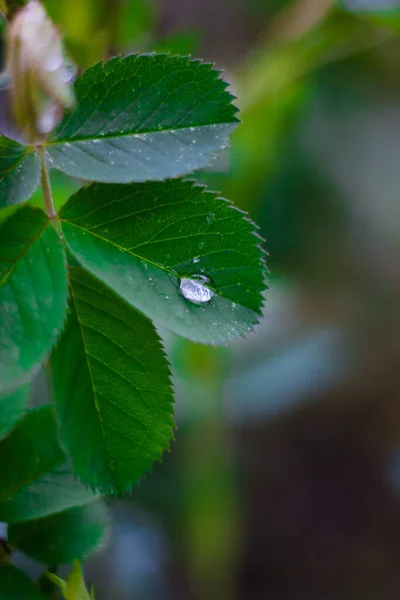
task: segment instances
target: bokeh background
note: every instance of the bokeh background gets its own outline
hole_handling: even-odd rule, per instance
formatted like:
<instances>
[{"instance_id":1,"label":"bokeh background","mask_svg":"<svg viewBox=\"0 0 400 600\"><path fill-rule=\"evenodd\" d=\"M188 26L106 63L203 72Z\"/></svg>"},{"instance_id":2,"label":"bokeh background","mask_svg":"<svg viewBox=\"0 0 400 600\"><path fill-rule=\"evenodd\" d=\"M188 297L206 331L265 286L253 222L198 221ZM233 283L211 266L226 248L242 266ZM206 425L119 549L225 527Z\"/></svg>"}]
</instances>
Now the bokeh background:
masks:
<instances>
[{"instance_id":1,"label":"bokeh background","mask_svg":"<svg viewBox=\"0 0 400 600\"><path fill-rule=\"evenodd\" d=\"M233 136L231 147L197 178L230 199L259 223L269 257L270 289L266 295L265 316L255 334L231 348L205 348L163 334L172 361L176 394L177 437L165 459L129 498L110 502L114 525L109 544L86 563L87 579L94 582L99 600L399 600L400 592L400 0L348 0L339 4L329 0L49 0L45 4L64 33L70 55L81 69L110 54L156 50L198 56L223 68L241 109L242 125ZM53 174L57 203L61 204L79 184ZM45 398L44 384L38 384L38 400Z\"/></svg>"}]
</instances>

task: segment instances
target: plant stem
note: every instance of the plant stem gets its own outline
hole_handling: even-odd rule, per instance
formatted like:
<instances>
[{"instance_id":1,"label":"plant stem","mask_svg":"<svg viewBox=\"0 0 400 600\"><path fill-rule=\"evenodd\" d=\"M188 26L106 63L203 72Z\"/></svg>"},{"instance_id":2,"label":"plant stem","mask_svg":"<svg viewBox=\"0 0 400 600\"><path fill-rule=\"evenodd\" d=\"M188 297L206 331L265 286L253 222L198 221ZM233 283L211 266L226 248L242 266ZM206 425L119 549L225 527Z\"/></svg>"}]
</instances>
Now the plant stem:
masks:
<instances>
[{"instance_id":1,"label":"plant stem","mask_svg":"<svg viewBox=\"0 0 400 600\"><path fill-rule=\"evenodd\" d=\"M44 198L45 209L48 217L53 221L57 216L52 195L51 184L49 174L45 158L45 154L43 146L38 146L37 149L41 164L41 180Z\"/></svg>"}]
</instances>

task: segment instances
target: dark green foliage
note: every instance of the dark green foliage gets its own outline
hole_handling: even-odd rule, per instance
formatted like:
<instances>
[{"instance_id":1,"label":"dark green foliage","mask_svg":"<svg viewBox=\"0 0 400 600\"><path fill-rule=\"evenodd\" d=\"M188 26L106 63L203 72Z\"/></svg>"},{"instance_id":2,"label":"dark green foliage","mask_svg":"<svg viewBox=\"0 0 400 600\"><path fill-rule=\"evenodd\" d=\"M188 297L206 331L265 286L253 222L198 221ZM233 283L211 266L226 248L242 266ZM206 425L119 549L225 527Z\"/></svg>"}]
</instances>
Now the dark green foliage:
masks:
<instances>
[{"instance_id":1,"label":"dark green foliage","mask_svg":"<svg viewBox=\"0 0 400 600\"><path fill-rule=\"evenodd\" d=\"M0 468L2 475L2 483L0 491L0 520L10 523L39 518L76 506L83 505L94 500L96 495L75 480L68 465L65 454L60 445L54 416L50 407L44 407L30 412L10 435L0 443Z\"/></svg>"},{"instance_id":2,"label":"dark green foliage","mask_svg":"<svg viewBox=\"0 0 400 600\"><path fill-rule=\"evenodd\" d=\"M75 257L90 271L119 293L124 299L161 325L182 336L202 343L223 344L247 332L258 319L262 304L262 291L265 287L263 257L255 227L240 211L234 210L231 204L192 182L174 180L161 183L147 183L115 186L97 184L81 190L67 202L60 214L64 236ZM187 301L179 291L181 278L189 278L199 274L206 275L215 294L209 303L199 306Z\"/></svg>"},{"instance_id":3,"label":"dark green foliage","mask_svg":"<svg viewBox=\"0 0 400 600\"><path fill-rule=\"evenodd\" d=\"M229 203L203 187L177 177L208 165L217 152L224 148L237 122L235 106L220 73L207 64L185 58L156 54L113 59L90 68L75 82L76 104L45 144L45 152L0 137L0 210L0 243L0 474L0 520L9 523L9 544L46 564L72 563L100 546L108 530L107 511L96 495L128 493L162 456L173 438L173 395L169 365L156 326L160 326L189 339L210 344L225 344L251 331L261 315L266 269L255 225ZM52 166L70 176L96 182L77 191L55 216L49 189L44 185L46 213L32 206L12 207L32 197L42 172ZM19 570L0 562L0 597L40 598L39 589ZM27 410L31 382L49 356L53 407ZM77 561L66 583L51 574L42 575L41 590L46 578L69 599L89 598Z\"/></svg>"},{"instance_id":4,"label":"dark green foliage","mask_svg":"<svg viewBox=\"0 0 400 600\"><path fill-rule=\"evenodd\" d=\"M70 315L63 337L52 357L54 402L59 419L62 439L69 451L75 471L84 482L107 493L128 491L151 466L152 462L160 459L172 436L172 390L169 377L169 368L158 336L151 322L124 302L113 292L80 268L70 268L70 275L72 301Z\"/></svg>"},{"instance_id":5,"label":"dark green foliage","mask_svg":"<svg viewBox=\"0 0 400 600\"><path fill-rule=\"evenodd\" d=\"M75 560L84 558L88 553L96 549L104 540L108 530L108 516L106 508L102 500L85 506L78 506L42 519L10 525L8 532L8 539L11 546L18 549L45 564L58 564L71 563Z\"/></svg>"},{"instance_id":6,"label":"dark green foliage","mask_svg":"<svg viewBox=\"0 0 400 600\"><path fill-rule=\"evenodd\" d=\"M0 135L0 209L10 205L17 204L29 199L39 184L41 167L37 154L30 149L5 137Z\"/></svg>"},{"instance_id":7,"label":"dark green foliage","mask_svg":"<svg viewBox=\"0 0 400 600\"><path fill-rule=\"evenodd\" d=\"M6 435L7 435L14 426L22 417L26 409L30 391L30 385L24 385L14 391L0 395L0 440Z\"/></svg>"},{"instance_id":8,"label":"dark green foliage","mask_svg":"<svg viewBox=\"0 0 400 600\"><path fill-rule=\"evenodd\" d=\"M56 133L54 140L47 143L50 164L72 176L94 181L127 183L133 181L160 180L185 174L208 165L215 152L225 146L229 136L237 124L236 109L231 103L232 96L225 90L227 86L211 66L200 61L162 55L134 55L122 59L118 57L92 67L77 80L75 87L78 104L76 109L66 117Z\"/></svg>"},{"instance_id":9,"label":"dark green foliage","mask_svg":"<svg viewBox=\"0 0 400 600\"><path fill-rule=\"evenodd\" d=\"M36 584L21 570L11 564L5 563L0 563L0 600L20 600L42 600L42 596Z\"/></svg>"},{"instance_id":10,"label":"dark green foliage","mask_svg":"<svg viewBox=\"0 0 400 600\"><path fill-rule=\"evenodd\" d=\"M38 371L43 360L47 357L61 330L65 320L67 297L67 278L65 264L65 255L62 243L47 217L41 210L24 206L0 226L0 394L18 386Z\"/></svg>"}]
</instances>

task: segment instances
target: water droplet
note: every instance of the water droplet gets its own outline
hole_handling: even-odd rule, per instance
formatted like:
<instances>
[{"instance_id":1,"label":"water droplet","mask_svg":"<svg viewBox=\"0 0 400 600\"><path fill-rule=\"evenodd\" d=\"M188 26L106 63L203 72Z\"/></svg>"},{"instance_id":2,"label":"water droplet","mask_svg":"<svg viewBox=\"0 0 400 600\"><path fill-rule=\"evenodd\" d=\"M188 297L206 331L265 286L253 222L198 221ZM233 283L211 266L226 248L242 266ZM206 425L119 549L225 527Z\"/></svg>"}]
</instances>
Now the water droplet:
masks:
<instances>
[{"instance_id":1,"label":"water droplet","mask_svg":"<svg viewBox=\"0 0 400 600\"><path fill-rule=\"evenodd\" d=\"M200 262L200 258L198 257L194 257L193 259L193 263L196 264Z\"/></svg>"},{"instance_id":2,"label":"water droplet","mask_svg":"<svg viewBox=\"0 0 400 600\"><path fill-rule=\"evenodd\" d=\"M117 465L116 461L114 460L110 460L109 463L109 467L112 472L115 472Z\"/></svg>"},{"instance_id":3,"label":"water droplet","mask_svg":"<svg viewBox=\"0 0 400 600\"><path fill-rule=\"evenodd\" d=\"M215 214L213 213L211 213L206 217L207 223L212 223L215 219Z\"/></svg>"},{"instance_id":4,"label":"water droplet","mask_svg":"<svg viewBox=\"0 0 400 600\"><path fill-rule=\"evenodd\" d=\"M195 304L203 304L209 302L215 294L206 284L210 284L210 280L205 275L194 275L190 278L182 278L180 284L180 291L184 298Z\"/></svg>"}]
</instances>

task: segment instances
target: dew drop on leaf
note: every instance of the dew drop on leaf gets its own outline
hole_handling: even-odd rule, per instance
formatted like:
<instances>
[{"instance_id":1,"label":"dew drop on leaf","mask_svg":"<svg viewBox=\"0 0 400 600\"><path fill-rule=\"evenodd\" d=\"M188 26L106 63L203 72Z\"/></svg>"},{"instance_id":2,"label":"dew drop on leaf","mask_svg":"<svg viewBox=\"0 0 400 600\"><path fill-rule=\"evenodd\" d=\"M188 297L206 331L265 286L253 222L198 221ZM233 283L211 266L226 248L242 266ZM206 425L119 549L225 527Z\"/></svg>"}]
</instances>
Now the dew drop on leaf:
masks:
<instances>
[{"instance_id":1,"label":"dew drop on leaf","mask_svg":"<svg viewBox=\"0 0 400 600\"><path fill-rule=\"evenodd\" d=\"M205 275L194 275L190 278L182 278L180 284L180 291L184 298L195 304L203 304L209 302L215 294L206 284L210 284L210 280Z\"/></svg>"},{"instance_id":2,"label":"dew drop on leaf","mask_svg":"<svg viewBox=\"0 0 400 600\"><path fill-rule=\"evenodd\" d=\"M109 463L109 467L112 472L113 472L117 469L116 468L117 465L115 460L111 460Z\"/></svg>"},{"instance_id":3,"label":"dew drop on leaf","mask_svg":"<svg viewBox=\"0 0 400 600\"><path fill-rule=\"evenodd\" d=\"M215 214L213 213L211 213L206 217L207 223L212 223L215 219Z\"/></svg>"}]
</instances>

